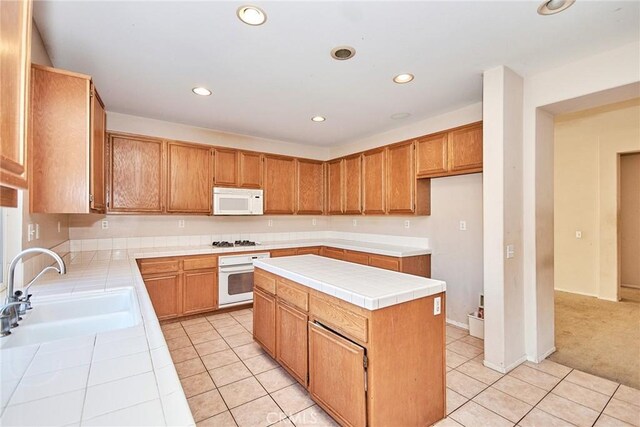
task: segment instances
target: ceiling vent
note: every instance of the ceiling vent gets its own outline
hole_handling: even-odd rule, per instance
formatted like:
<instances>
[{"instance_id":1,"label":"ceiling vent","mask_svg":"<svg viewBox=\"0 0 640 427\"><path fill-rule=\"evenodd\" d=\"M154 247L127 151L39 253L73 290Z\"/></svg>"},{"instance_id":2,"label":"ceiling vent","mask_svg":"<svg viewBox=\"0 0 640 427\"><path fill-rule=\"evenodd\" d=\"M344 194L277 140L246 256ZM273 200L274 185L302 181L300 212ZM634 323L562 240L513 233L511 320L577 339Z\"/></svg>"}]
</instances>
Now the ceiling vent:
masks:
<instances>
[{"instance_id":1,"label":"ceiling vent","mask_svg":"<svg viewBox=\"0 0 640 427\"><path fill-rule=\"evenodd\" d=\"M333 49L332 48L331 55L332 57L337 60L347 60L352 58L355 54L355 50L353 47L347 46L340 46Z\"/></svg>"}]
</instances>

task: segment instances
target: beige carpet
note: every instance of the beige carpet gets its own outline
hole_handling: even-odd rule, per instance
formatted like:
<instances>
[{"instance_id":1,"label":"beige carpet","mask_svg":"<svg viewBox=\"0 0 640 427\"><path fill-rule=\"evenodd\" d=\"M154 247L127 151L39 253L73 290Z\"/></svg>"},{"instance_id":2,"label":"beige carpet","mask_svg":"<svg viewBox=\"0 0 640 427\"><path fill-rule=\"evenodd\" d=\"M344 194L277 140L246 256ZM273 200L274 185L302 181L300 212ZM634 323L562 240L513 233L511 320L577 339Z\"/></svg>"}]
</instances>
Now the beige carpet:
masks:
<instances>
[{"instance_id":1,"label":"beige carpet","mask_svg":"<svg viewBox=\"0 0 640 427\"><path fill-rule=\"evenodd\" d=\"M549 357L552 361L636 388L640 388L640 304L639 291L625 288L622 294L623 301L617 303L569 293L556 291L555 296L555 316L556 352Z\"/></svg>"}]
</instances>

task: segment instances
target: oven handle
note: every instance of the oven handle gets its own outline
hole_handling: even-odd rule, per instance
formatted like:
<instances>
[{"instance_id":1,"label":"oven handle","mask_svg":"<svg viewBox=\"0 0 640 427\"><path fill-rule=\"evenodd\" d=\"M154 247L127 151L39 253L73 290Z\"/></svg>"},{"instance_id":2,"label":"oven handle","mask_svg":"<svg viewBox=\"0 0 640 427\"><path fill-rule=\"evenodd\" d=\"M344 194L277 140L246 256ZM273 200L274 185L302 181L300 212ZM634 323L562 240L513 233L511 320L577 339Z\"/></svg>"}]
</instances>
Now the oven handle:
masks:
<instances>
[{"instance_id":1,"label":"oven handle","mask_svg":"<svg viewBox=\"0 0 640 427\"><path fill-rule=\"evenodd\" d=\"M219 272L222 273L246 272L252 272L253 270L253 264L241 264L243 265L235 266L220 266L219 268Z\"/></svg>"}]
</instances>

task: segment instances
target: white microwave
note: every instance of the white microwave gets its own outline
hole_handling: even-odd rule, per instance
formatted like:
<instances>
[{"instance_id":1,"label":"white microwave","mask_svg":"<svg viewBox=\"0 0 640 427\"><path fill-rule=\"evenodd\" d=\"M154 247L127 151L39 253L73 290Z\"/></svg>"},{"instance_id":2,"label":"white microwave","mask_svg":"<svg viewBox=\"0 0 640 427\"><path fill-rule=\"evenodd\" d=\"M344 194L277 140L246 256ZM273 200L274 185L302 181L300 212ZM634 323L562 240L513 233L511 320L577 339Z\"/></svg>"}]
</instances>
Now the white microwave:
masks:
<instances>
[{"instance_id":1,"label":"white microwave","mask_svg":"<svg viewBox=\"0 0 640 427\"><path fill-rule=\"evenodd\" d=\"M259 189L225 188L219 187L213 187L213 215L263 215L263 190Z\"/></svg>"}]
</instances>

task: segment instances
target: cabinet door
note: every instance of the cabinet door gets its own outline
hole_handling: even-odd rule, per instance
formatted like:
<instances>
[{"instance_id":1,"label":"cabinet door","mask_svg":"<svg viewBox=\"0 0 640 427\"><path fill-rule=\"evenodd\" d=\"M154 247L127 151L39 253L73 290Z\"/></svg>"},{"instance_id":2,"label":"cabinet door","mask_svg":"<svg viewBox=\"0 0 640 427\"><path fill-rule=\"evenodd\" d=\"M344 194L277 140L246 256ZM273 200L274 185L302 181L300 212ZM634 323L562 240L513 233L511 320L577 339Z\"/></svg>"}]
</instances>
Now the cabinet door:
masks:
<instances>
[{"instance_id":1,"label":"cabinet door","mask_svg":"<svg viewBox=\"0 0 640 427\"><path fill-rule=\"evenodd\" d=\"M204 311L214 310L217 306L218 293L217 278L217 269L204 270L183 273L183 315Z\"/></svg>"},{"instance_id":2,"label":"cabinet door","mask_svg":"<svg viewBox=\"0 0 640 427\"><path fill-rule=\"evenodd\" d=\"M217 148L216 147L214 156L215 160L215 177L214 181L216 186L227 186L234 187L238 185L239 171L238 150Z\"/></svg>"},{"instance_id":3,"label":"cabinet door","mask_svg":"<svg viewBox=\"0 0 640 427\"><path fill-rule=\"evenodd\" d=\"M447 173L448 169L448 133L441 133L420 138L416 142L416 150L417 176L421 177L440 176Z\"/></svg>"},{"instance_id":4,"label":"cabinet door","mask_svg":"<svg viewBox=\"0 0 640 427\"><path fill-rule=\"evenodd\" d=\"M295 178L295 159L278 156L264 155L264 178L263 182L264 188L264 214L293 214L295 210Z\"/></svg>"},{"instance_id":5,"label":"cabinet door","mask_svg":"<svg viewBox=\"0 0 640 427\"><path fill-rule=\"evenodd\" d=\"M482 122L452 131L449 134L448 159L449 173L462 172L478 172L482 170L483 162L483 133Z\"/></svg>"},{"instance_id":6,"label":"cabinet door","mask_svg":"<svg viewBox=\"0 0 640 427\"><path fill-rule=\"evenodd\" d=\"M385 201L386 197L385 186L386 186L385 163L385 147L373 150L364 153L362 162L363 173L362 171L363 181L363 210L365 214L382 214L386 213Z\"/></svg>"},{"instance_id":7,"label":"cabinet door","mask_svg":"<svg viewBox=\"0 0 640 427\"><path fill-rule=\"evenodd\" d=\"M2 57L0 61L0 95L0 184L17 188L27 188L26 156L27 114L28 85L30 68L31 0L20 0L18 1L0 1L0 38L2 42Z\"/></svg>"},{"instance_id":8,"label":"cabinet door","mask_svg":"<svg viewBox=\"0 0 640 427\"><path fill-rule=\"evenodd\" d=\"M246 188L262 188L262 177L263 173L262 168L262 156L260 153L250 152L240 152L239 155L240 166L239 171L240 171L239 178L239 186Z\"/></svg>"},{"instance_id":9,"label":"cabinet door","mask_svg":"<svg viewBox=\"0 0 640 427\"><path fill-rule=\"evenodd\" d=\"M324 201L324 166L322 162L310 160L296 159L297 171L297 214L315 214L319 215L323 213Z\"/></svg>"},{"instance_id":10,"label":"cabinet door","mask_svg":"<svg viewBox=\"0 0 640 427\"><path fill-rule=\"evenodd\" d=\"M342 258L346 261L364 265L368 265L369 263L369 255L365 253L353 251L345 250L344 253L344 258Z\"/></svg>"},{"instance_id":11,"label":"cabinet door","mask_svg":"<svg viewBox=\"0 0 640 427\"><path fill-rule=\"evenodd\" d=\"M276 309L276 360L288 370L302 385L306 387L307 383L308 362L307 355L307 317L306 313L278 301Z\"/></svg>"},{"instance_id":12,"label":"cabinet door","mask_svg":"<svg viewBox=\"0 0 640 427\"><path fill-rule=\"evenodd\" d=\"M180 279L180 275L176 273L172 274L153 276L144 278L144 282L148 293L157 316L161 320L167 318L176 317L182 314L182 296Z\"/></svg>"},{"instance_id":13,"label":"cabinet door","mask_svg":"<svg viewBox=\"0 0 640 427\"><path fill-rule=\"evenodd\" d=\"M400 260L399 258L381 255L375 255L373 254L369 256L369 265L375 267L390 270L396 271L400 271Z\"/></svg>"},{"instance_id":14,"label":"cabinet door","mask_svg":"<svg viewBox=\"0 0 640 427\"><path fill-rule=\"evenodd\" d=\"M393 145L387 148L387 196L388 210L389 214L408 213L413 213L415 209L415 192L416 180L414 168L414 145L412 141Z\"/></svg>"},{"instance_id":15,"label":"cabinet door","mask_svg":"<svg viewBox=\"0 0 640 427\"><path fill-rule=\"evenodd\" d=\"M210 151L209 147L173 142L167 144L168 159L167 212L202 213L207 214L212 212L212 190L210 186L212 170Z\"/></svg>"},{"instance_id":16,"label":"cabinet door","mask_svg":"<svg viewBox=\"0 0 640 427\"><path fill-rule=\"evenodd\" d=\"M112 135L110 139L110 171L109 211L120 212L161 213L163 209L163 159L164 145L161 140L136 138L122 135Z\"/></svg>"},{"instance_id":17,"label":"cabinet door","mask_svg":"<svg viewBox=\"0 0 640 427\"><path fill-rule=\"evenodd\" d=\"M327 163L327 210L329 214L340 214L344 213L344 196L343 173L343 166L344 160L342 159L332 161Z\"/></svg>"},{"instance_id":18,"label":"cabinet door","mask_svg":"<svg viewBox=\"0 0 640 427\"><path fill-rule=\"evenodd\" d=\"M344 164L345 174L345 208L344 210L346 214L362 214L362 157L361 153L356 155L345 158Z\"/></svg>"},{"instance_id":19,"label":"cabinet door","mask_svg":"<svg viewBox=\"0 0 640 427\"><path fill-rule=\"evenodd\" d=\"M30 119L30 207L32 213L90 213L89 180L91 132L90 126L91 92L90 77L53 68L34 65L32 69Z\"/></svg>"},{"instance_id":20,"label":"cabinet door","mask_svg":"<svg viewBox=\"0 0 640 427\"><path fill-rule=\"evenodd\" d=\"M91 109L91 138L90 161L90 207L93 212L100 213L104 213L106 206L106 198L105 191L106 187L105 174L106 119L106 114L103 103L99 96L97 91L92 86Z\"/></svg>"},{"instance_id":21,"label":"cabinet door","mask_svg":"<svg viewBox=\"0 0 640 427\"><path fill-rule=\"evenodd\" d=\"M275 339L275 297L267 294L254 287L253 316L253 333L254 339L260 343L266 352L275 357L276 342Z\"/></svg>"},{"instance_id":22,"label":"cabinet door","mask_svg":"<svg viewBox=\"0 0 640 427\"><path fill-rule=\"evenodd\" d=\"M315 323L309 322L309 391L316 401L343 425L348 426L366 426L366 419L365 370L364 365L365 349L350 341Z\"/></svg>"}]
</instances>

